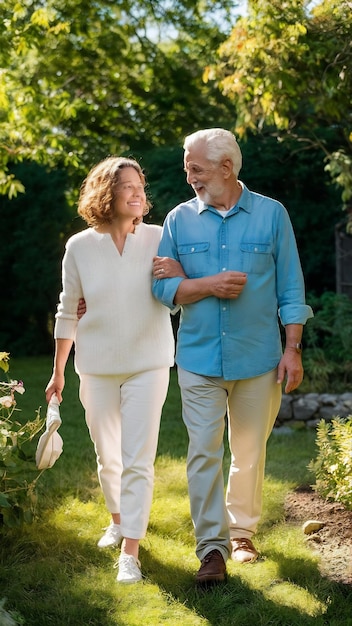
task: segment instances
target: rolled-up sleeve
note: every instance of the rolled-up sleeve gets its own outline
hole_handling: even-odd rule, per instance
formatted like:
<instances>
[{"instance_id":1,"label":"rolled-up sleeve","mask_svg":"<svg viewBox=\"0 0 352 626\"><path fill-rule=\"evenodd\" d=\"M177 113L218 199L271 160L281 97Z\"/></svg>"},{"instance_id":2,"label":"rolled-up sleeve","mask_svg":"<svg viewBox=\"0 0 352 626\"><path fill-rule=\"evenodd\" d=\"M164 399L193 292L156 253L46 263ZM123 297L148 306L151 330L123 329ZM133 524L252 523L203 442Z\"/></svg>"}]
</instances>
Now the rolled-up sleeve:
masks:
<instances>
[{"instance_id":1,"label":"rolled-up sleeve","mask_svg":"<svg viewBox=\"0 0 352 626\"><path fill-rule=\"evenodd\" d=\"M298 305L285 305L279 309L279 314L281 322L284 326L291 324L301 324L305 325L308 319L313 317L313 311L309 305L301 304L302 305L296 304Z\"/></svg>"},{"instance_id":2,"label":"rolled-up sleeve","mask_svg":"<svg viewBox=\"0 0 352 626\"><path fill-rule=\"evenodd\" d=\"M305 303L305 290L304 279L295 237L292 225L286 209L282 206L282 210L278 214L278 224L276 236L277 241L276 256L277 291L278 307L278 311L281 323L285 326L288 324L305 324L309 318L313 317L313 312L310 306Z\"/></svg>"},{"instance_id":3,"label":"rolled-up sleeve","mask_svg":"<svg viewBox=\"0 0 352 626\"><path fill-rule=\"evenodd\" d=\"M163 304L172 310L178 309L174 302L174 298L180 283L185 279L182 277L172 277L174 278L157 279L153 279L152 290L154 297L158 300ZM162 256L170 256L165 254Z\"/></svg>"}]
</instances>

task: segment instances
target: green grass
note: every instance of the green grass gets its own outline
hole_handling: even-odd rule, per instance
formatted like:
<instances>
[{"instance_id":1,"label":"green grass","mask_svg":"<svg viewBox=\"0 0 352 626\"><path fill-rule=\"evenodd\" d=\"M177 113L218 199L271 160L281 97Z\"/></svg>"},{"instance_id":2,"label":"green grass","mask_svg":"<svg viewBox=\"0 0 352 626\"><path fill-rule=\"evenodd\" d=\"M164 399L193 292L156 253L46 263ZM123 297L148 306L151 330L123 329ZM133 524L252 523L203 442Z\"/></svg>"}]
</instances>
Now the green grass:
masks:
<instances>
[{"instance_id":1,"label":"green grass","mask_svg":"<svg viewBox=\"0 0 352 626\"><path fill-rule=\"evenodd\" d=\"M316 453L314 435L310 432L296 432L290 435L273 434L269 442L264 497L264 509L256 541L264 557L255 564L244 566L228 561L228 582L224 585L206 592L195 589L194 576L199 566L194 552L195 542L189 511L185 462L187 451L187 435L182 422L179 393L174 372L168 398L164 408L156 466L154 499L147 537L141 543L140 557L145 578L139 585L123 586L117 584L114 566L119 553L117 549L102 551L97 548L96 543L109 519L97 481L94 452L85 425L83 411L79 402L77 378L69 365L61 413L63 421L60 431L64 441L63 454L52 469L44 472L38 483L38 514L36 522L19 530L3 529L0 535L0 598L7 597L5 609L18 612L26 626L156 626L325 626L352 625L351 609L352 589L332 582L320 575L317 555L307 547L300 527L285 523L283 505L286 493L298 485L313 482L306 466ZM24 417L32 418L39 405L45 406L44 389L51 372L51 358L12 359L10 363L10 377L23 379L27 391L18 401ZM226 448L225 473L229 463L229 454Z\"/></svg>"}]
</instances>

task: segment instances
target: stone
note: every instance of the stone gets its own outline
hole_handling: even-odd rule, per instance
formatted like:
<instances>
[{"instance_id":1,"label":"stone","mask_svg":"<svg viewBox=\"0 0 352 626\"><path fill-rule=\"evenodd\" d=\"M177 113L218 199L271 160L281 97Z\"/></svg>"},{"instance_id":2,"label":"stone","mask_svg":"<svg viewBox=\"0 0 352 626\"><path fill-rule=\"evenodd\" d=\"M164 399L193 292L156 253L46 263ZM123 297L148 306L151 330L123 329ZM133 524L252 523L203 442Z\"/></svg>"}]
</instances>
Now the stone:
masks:
<instances>
[{"instance_id":1,"label":"stone","mask_svg":"<svg viewBox=\"0 0 352 626\"><path fill-rule=\"evenodd\" d=\"M319 409L319 402L316 400L311 400L300 397L298 400L293 400L293 414L295 419L305 421L312 418Z\"/></svg>"},{"instance_id":2,"label":"stone","mask_svg":"<svg viewBox=\"0 0 352 626\"><path fill-rule=\"evenodd\" d=\"M325 420L326 421L331 421L333 418L338 416L338 413L336 409L337 405L333 406L321 406L319 410L319 414L320 418Z\"/></svg>"},{"instance_id":3,"label":"stone","mask_svg":"<svg viewBox=\"0 0 352 626\"><path fill-rule=\"evenodd\" d=\"M352 392L346 392L340 395L328 393L320 394L312 392L305 394L283 394L280 410L275 423L275 427L279 429L285 427L297 428L303 422L306 428L316 428L319 423L322 419L329 423L334 417L348 418L352 419Z\"/></svg>"},{"instance_id":4,"label":"stone","mask_svg":"<svg viewBox=\"0 0 352 626\"><path fill-rule=\"evenodd\" d=\"M303 532L308 535L309 535L316 532L317 531L322 529L325 525L325 523L319 520L307 520L302 526Z\"/></svg>"},{"instance_id":5,"label":"stone","mask_svg":"<svg viewBox=\"0 0 352 626\"><path fill-rule=\"evenodd\" d=\"M292 411L292 398L287 395L283 395L282 398L281 404L278 416L279 419L284 421L292 419L293 414Z\"/></svg>"},{"instance_id":6,"label":"stone","mask_svg":"<svg viewBox=\"0 0 352 626\"><path fill-rule=\"evenodd\" d=\"M344 401L342 402L347 402L351 404L352 407L352 392L345 392L340 396L340 400Z\"/></svg>"},{"instance_id":7,"label":"stone","mask_svg":"<svg viewBox=\"0 0 352 626\"><path fill-rule=\"evenodd\" d=\"M284 425L285 426L279 426L276 428L274 428L272 432L275 434L282 435L291 435L294 433L294 429L293 429L288 426Z\"/></svg>"},{"instance_id":8,"label":"stone","mask_svg":"<svg viewBox=\"0 0 352 626\"><path fill-rule=\"evenodd\" d=\"M336 396L335 396L332 394L322 394L320 397L320 401L323 405L327 405L334 406L336 402Z\"/></svg>"},{"instance_id":9,"label":"stone","mask_svg":"<svg viewBox=\"0 0 352 626\"><path fill-rule=\"evenodd\" d=\"M308 428L312 429L316 429L320 421L320 418L315 418L317 419L307 420L306 425Z\"/></svg>"},{"instance_id":10,"label":"stone","mask_svg":"<svg viewBox=\"0 0 352 626\"><path fill-rule=\"evenodd\" d=\"M305 398L312 400L316 400L319 401L319 394L315 392L312 392L305 394Z\"/></svg>"},{"instance_id":11,"label":"stone","mask_svg":"<svg viewBox=\"0 0 352 626\"><path fill-rule=\"evenodd\" d=\"M319 534L315 533L312 533L314 534L308 535L305 539L305 541L313 541L316 543L321 543L322 541L322 540Z\"/></svg>"}]
</instances>

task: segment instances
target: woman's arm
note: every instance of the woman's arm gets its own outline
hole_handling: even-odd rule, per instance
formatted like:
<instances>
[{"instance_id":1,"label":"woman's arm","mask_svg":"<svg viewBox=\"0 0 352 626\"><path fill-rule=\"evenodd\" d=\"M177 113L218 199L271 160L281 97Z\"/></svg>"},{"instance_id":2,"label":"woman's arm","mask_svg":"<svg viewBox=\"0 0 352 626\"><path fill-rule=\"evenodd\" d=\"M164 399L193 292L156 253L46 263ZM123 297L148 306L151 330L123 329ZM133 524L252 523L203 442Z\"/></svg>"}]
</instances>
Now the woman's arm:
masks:
<instances>
[{"instance_id":1,"label":"woman's arm","mask_svg":"<svg viewBox=\"0 0 352 626\"><path fill-rule=\"evenodd\" d=\"M60 404L62 400L62 391L65 384L65 380L64 376L66 364L74 341L70 339L55 339L55 350L53 372L51 377L45 390L47 403L48 403L55 392Z\"/></svg>"},{"instance_id":2,"label":"woman's arm","mask_svg":"<svg viewBox=\"0 0 352 626\"><path fill-rule=\"evenodd\" d=\"M153 276L157 279L170 278L174 277L179 276L186 278L187 277L180 262L170 257L163 257L157 256L153 258Z\"/></svg>"}]
</instances>

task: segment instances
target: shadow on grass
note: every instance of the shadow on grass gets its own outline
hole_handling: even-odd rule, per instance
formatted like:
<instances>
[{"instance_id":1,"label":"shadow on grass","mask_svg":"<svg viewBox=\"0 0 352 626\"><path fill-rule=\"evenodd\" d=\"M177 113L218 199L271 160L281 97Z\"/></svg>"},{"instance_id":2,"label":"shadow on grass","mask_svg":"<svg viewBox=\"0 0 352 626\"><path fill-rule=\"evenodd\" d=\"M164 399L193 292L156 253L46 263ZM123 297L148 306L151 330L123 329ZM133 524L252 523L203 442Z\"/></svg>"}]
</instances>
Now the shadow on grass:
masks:
<instances>
[{"instance_id":1,"label":"shadow on grass","mask_svg":"<svg viewBox=\"0 0 352 626\"><path fill-rule=\"evenodd\" d=\"M280 599L276 602L266 596L267 589L256 589L240 577L242 567L250 567L252 572L261 567L261 562L248 566L237 566L231 561L228 565L229 577L225 584L204 591L195 587L194 578L199 564L194 554L193 530L185 518L184 525L188 524L186 546L180 547L181 538L170 532L163 535L162 526L152 526L141 546L141 558L145 580L144 584L122 589L115 581L116 573L111 567L119 554L118 550L101 551L96 547L96 538L92 539L87 524L85 529L86 537L79 537L76 530L58 529L55 525L38 523L19 531L7 531L6 536L0 537L0 581L1 597L6 596L12 609L25 616L25 626L127 626L145 624L152 626L182 624L179 618L173 622L172 611L178 612L181 605L196 619L206 619L208 625L217 626L329 626L351 625L349 607L352 601L352 589L322 580L316 564L300 558L293 558L272 549L267 551L266 558L276 564L277 577L269 583L271 589L287 583L305 590L324 605L330 595L330 604L325 614L309 615L302 609L284 605ZM162 597L157 599L158 604L165 606L163 619L148 620L150 607L155 600L150 586L157 586ZM174 545L174 552L179 555L180 563L174 562L163 550L166 541ZM141 621L129 621L129 609L134 604L139 606ZM341 612L343 603L346 609Z\"/></svg>"},{"instance_id":2,"label":"shadow on grass","mask_svg":"<svg viewBox=\"0 0 352 626\"><path fill-rule=\"evenodd\" d=\"M82 412L74 390L71 405L66 399L62 429L65 450L54 468L45 474L40 485L40 519L49 519L47 526L40 521L20 531L6 531L0 538L0 598L6 596L11 607L25 616L25 626L127 626L143 624L150 626L182 624L181 617L173 622L172 611L184 606L199 624L200 617L212 626L313 626L352 626L350 607L352 603L352 590L326 580L319 574L317 565L304 559L290 557L274 550L268 550L267 557L277 565L277 576L266 590L242 576L232 562L228 565L229 575L226 583L205 592L195 588L194 577L199 564L194 554L194 537L188 509L177 516L179 510L160 511L156 519L152 516L147 539L141 546L141 558L146 583L123 589L115 582L116 572L111 568L118 551L101 552L96 546L95 540L80 538L74 530L58 529L50 524L50 510L60 505L69 494L83 502L96 499L99 491L93 447L89 439ZM267 474L279 481L295 484L307 478L306 465L314 448L311 435L296 433L289 437L271 438L268 449ZM187 452L187 434L181 418L180 400L174 370L169 396L163 412L158 451L159 459L168 455L183 462ZM309 615L304 610L269 598L271 591L286 583L303 589L323 605L330 601L326 614ZM187 498L184 481L171 485L167 466L165 484L159 488L173 499ZM162 592L164 616L159 619L152 618L152 585ZM165 538L175 542L175 553L184 555L184 562L166 558L162 550ZM259 562L250 566L254 575L262 567ZM132 623L126 615L130 611L138 612ZM175 530L174 518L182 521L180 531ZM265 527L269 533L274 521L272 515ZM225 456L225 470L229 460L228 449Z\"/></svg>"},{"instance_id":3,"label":"shadow on grass","mask_svg":"<svg viewBox=\"0 0 352 626\"><path fill-rule=\"evenodd\" d=\"M352 624L348 608L352 599L351 589L347 590L341 585L322 585L322 580L315 564L309 564L303 559L288 559L285 555L272 551L266 556L278 564L279 577L271 582L271 586L288 583L303 587L319 601L325 604L329 588L332 593L331 603L326 613L314 616L306 614L303 610L274 601L265 595L266 591L251 588L250 583L243 581L238 573L243 566L237 566L231 562L228 567L229 573L226 583L204 590L195 586L194 577L199 564L196 558L189 560L188 555L183 563L165 562L161 549L157 553L142 545L140 554L145 580L141 585L123 587L115 582L116 572L111 568L119 553L117 549L104 551L98 549L95 542L78 537L75 531L58 529L50 525L35 524L23 532L20 540L17 532L9 531L0 545L0 580L1 596L7 597L12 609L25 616L25 626L132 626L127 615L131 606L137 603L141 622L133 620L133 624L182 624L179 620L172 621L173 606L177 612L180 606L184 607L196 618L203 618L211 626L336 626ZM144 608L148 619L152 590L155 584L162 594L165 607L164 618L160 621L144 621ZM341 598L345 599L346 611L341 615ZM259 562L249 567L260 568ZM160 538L155 537L160 547ZM56 533L57 541L52 543Z\"/></svg>"},{"instance_id":4,"label":"shadow on grass","mask_svg":"<svg viewBox=\"0 0 352 626\"><path fill-rule=\"evenodd\" d=\"M78 537L76 532L60 529L59 531L49 524L45 526L35 524L24 532L20 540L16 532L11 531L7 532L6 545L0 543L0 581L1 597L7 597L7 605L24 617L26 626L130 626L129 618L119 614L120 592L124 593L116 582L116 571L113 567L119 553L117 549L101 550L93 542ZM57 541L52 543L56 532Z\"/></svg>"},{"instance_id":5,"label":"shadow on grass","mask_svg":"<svg viewBox=\"0 0 352 626\"><path fill-rule=\"evenodd\" d=\"M213 626L272 626L338 626L342 623L351 626L352 622L347 604L345 612L341 615L341 596L349 603L352 599L351 589L346 589L344 585L336 585L334 589L335 599L331 601L326 613L322 614L309 615L302 609L289 606L266 597L265 592L253 588L232 569L247 567L255 568L260 566L260 562L245 567L231 563L228 567L228 575L225 583L203 589L195 584L195 576L199 563L195 562L194 573L179 565L166 564L154 554L142 550L144 567L149 580L159 586L170 599L182 603L190 610ZM287 583L301 588L304 583L304 588L322 607L326 603L328 587L332 590L330 583L322 588L321 577L316 565L307 563L305 559L289 559L284 555L270 555L270 558L277 558L280 571L280 578L271 582L270 587ZM291 571L296 571L297 575L292 580ZM339 612L335 611L336 605L340 607Z\"/></svg>"}]
</instances>

